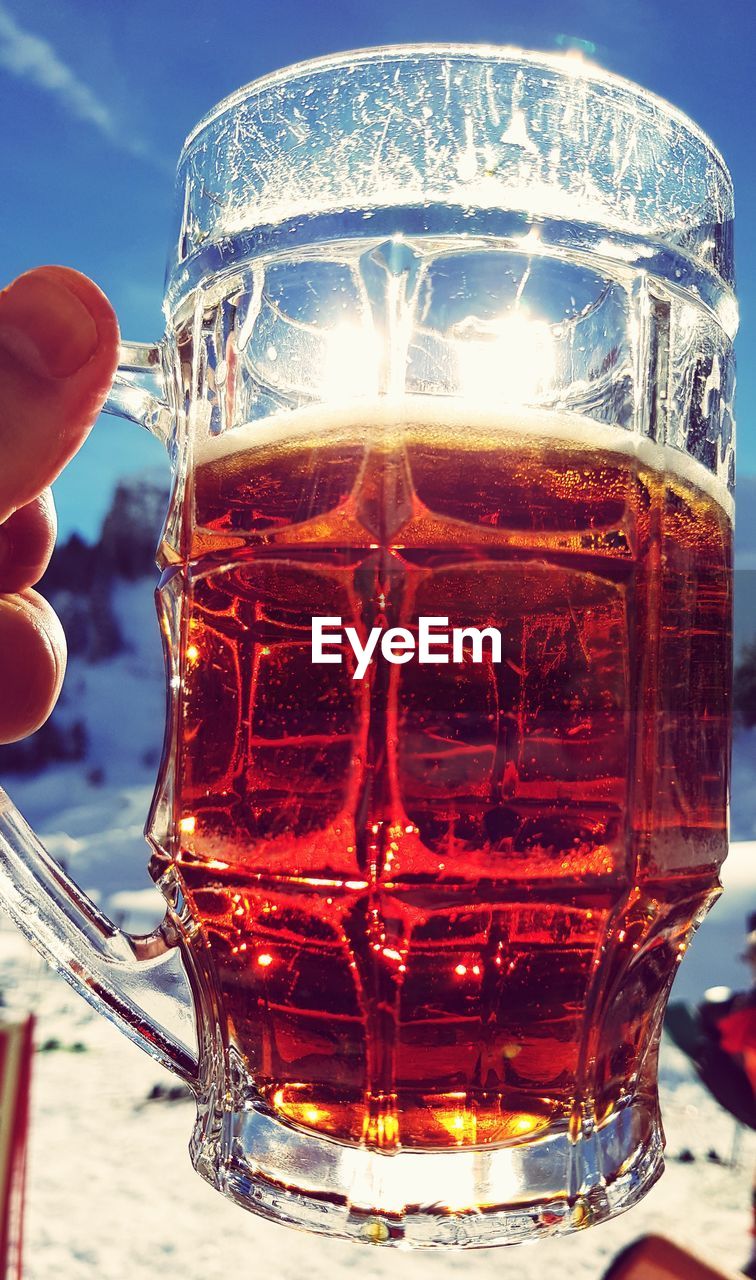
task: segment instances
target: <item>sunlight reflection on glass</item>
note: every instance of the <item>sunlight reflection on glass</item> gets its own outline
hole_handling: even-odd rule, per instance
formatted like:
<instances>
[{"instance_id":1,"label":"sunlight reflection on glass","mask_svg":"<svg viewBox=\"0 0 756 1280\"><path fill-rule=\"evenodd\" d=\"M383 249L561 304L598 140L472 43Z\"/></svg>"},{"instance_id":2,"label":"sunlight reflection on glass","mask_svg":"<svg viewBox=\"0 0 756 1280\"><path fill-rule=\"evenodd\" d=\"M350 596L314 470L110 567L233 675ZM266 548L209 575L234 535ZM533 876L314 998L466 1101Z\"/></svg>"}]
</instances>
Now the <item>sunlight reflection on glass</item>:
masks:
<instances>
[{"instance_id":1,"label":"sunlight reflection on glass","mask_svg":"<svg viewBox=\"0 0 756 1280\"><path fill-rule=\"evenodd\" d=\"M555 370L554 342L551 328L545 321L529 317L522 309L491 321L482 321L476 317L469 317L456 326L453 344L460 394L474 399L513 404L538 402L553 383Z\"/></svg>"},{"instance_id":2,"label":"sunlight reflection on glass","mask_svg":"<svg viewBox=\"0 0 756 1280\"><path fill-rule=\"evenodd\" d=\"M341 400L377 395L380 366L380 347L373 332L362 325L344 323L335 327L326 335L323 363L320 379L320 394L325 401Z\"/></svg>"}]
</instances>

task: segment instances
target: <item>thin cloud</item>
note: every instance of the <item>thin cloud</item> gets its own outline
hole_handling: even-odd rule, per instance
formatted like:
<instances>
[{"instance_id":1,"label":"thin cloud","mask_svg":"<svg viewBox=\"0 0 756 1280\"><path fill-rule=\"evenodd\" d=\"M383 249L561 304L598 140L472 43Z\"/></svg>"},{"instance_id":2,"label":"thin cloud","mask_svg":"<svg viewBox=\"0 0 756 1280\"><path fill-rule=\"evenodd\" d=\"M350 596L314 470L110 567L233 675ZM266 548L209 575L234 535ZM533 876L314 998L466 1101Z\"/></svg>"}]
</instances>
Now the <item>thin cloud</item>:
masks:
<instances>
[{"instance_id":1,"label":"thin cloud","mask_svg":"<svg viewBox=\"0 0 756 1280\"><path fill-rule=\"evenodd\" d=\"M123 129L106 103L97 96L60 57L50 42L22 28L0 2L0 68L53 96L69 114L97 129L109 142L118 148L164 170L166 166L152 155L142 141Z\"/></svg>"}]
</instances>

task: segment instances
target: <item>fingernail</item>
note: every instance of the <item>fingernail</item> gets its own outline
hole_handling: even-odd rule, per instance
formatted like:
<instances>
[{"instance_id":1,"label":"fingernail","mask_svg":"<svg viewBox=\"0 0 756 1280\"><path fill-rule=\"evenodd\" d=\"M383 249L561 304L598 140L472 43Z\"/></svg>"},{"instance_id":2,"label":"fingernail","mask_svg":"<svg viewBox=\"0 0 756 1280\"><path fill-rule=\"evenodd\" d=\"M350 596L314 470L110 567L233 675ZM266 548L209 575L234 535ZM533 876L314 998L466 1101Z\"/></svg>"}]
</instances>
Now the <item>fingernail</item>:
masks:
<instances>
[{"instance_id":1,"label":"fingernail","mask_svg":"<svg viewBox=\"0 0 756 1280\"><path fill-rule=\"evenodd\" d=\"M85 365L97 349L98 335L94 320L82 301L56 277L42 268L20 276L0 293L0 345L13 354L18 361L34 374L53 379L63 379L71 376Z\"/></svg>"}]
</instances>

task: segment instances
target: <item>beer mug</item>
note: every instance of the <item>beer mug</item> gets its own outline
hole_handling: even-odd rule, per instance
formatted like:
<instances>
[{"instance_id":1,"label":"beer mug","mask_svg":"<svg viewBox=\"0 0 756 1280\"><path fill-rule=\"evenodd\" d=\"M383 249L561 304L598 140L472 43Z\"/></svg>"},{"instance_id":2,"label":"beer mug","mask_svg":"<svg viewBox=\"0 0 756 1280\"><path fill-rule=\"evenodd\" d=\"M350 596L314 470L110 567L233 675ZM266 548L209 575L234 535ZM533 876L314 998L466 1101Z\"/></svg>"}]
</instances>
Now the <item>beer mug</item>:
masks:
<instances>
[{"instance_id":1,"label":"beer mug","mask_svg":"<svg viewBox=\"0 0 756 1280\"><path fill-rule=\"evenodd\" d=\"M503 1244L571 1231L635 1204L663 1169L656 1064L665 999L692 932L719 891L718 869L726 853L729 732L734 339L731 179L717 151L693 123L663 101L578 59L479 46L419 46L338 54L264 77L223 101L190 133L178 165L177 231L168 266L164 337L154 346L126 344L108 405L167 442L174 483L157 562L168 693L164 753L147 828L151 875L167 901L165 920L150 936L132 937L107 920L47 855L7 799L1 803L2 899L22 930L87 1000L193 1088L198 1106L190 1153L198 1172L240 1205L277 1221L366 1242L417 1247Z\"/></svg>"}]
</instances>

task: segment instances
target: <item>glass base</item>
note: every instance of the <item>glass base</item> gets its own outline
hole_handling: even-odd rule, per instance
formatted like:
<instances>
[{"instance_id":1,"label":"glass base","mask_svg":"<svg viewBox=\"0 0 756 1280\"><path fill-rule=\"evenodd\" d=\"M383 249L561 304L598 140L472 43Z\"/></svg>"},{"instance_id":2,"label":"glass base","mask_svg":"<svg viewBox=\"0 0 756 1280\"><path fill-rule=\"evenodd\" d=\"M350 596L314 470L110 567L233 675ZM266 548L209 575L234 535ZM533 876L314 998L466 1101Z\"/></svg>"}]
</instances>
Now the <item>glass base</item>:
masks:
<instances>
[{"instance_id":1,"label":"glass base","mask_svg":"<svg viewBox=\"0 0 756 1280\"><path fill-rule=\"evenodd\" d=\"M663 1140L656 1102L635 1098L616 1111L600 1126L573 1139L564 1127L529 1142L489 1148L384 1153L348 1145L304 1131L281 1120L256 1098L232 1111L200 1117L191 1150L196 1169L222 1193L250 1211L290 1226L365 1243L407 1248L487 1247L525 1242L578 1230L621 1213L641 1199L663 1171Z\"/></svg>"}]
</instances>

